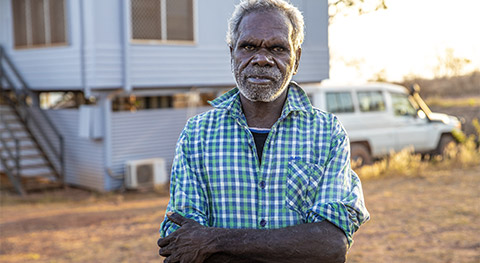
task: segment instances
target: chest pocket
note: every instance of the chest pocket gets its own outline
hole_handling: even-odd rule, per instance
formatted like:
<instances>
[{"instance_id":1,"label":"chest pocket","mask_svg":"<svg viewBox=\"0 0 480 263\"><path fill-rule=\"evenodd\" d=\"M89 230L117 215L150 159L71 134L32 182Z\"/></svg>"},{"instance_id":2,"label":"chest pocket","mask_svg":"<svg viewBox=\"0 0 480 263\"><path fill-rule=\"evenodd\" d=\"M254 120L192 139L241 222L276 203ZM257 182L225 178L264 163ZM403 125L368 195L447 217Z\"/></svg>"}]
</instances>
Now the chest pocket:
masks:
<instances>
[{"instance_id":1,"label":"chest pocket","mask_svg":"<svg viewBox=\"0 0 480 263\"><path fill-rule=\"evenodd\" d=\"M318 188L323 175L323 167L316 164L304 162L297 159L293 159L289 161L288 166L286 188L286 197L285 201L288 208L299 214L304 218L306 217L306 212L314 203Z\"/></svg>"}]
</instances>

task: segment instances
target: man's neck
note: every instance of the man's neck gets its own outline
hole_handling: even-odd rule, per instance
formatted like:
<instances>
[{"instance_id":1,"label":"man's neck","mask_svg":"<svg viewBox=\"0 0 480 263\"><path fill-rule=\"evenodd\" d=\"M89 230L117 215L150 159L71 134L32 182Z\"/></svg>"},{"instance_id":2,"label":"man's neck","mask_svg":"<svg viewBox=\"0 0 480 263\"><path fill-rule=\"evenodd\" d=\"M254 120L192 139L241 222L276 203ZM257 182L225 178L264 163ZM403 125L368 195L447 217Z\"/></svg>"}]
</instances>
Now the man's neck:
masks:
<instances>
[{"instance_id":1,"label":"man's neck","mask_svg":"<svg viewBox=\"0 0 480 263\"><path fill-rule=\"evenodd\" d=\"M240 98L242 105L243 111L247 121L248 127L265 128L271 128L275 123L281 115L287 97L288 87L277 99L271 102L255 102L251 101L246 98L240 93Z\"/></svg>"}]
</instances>

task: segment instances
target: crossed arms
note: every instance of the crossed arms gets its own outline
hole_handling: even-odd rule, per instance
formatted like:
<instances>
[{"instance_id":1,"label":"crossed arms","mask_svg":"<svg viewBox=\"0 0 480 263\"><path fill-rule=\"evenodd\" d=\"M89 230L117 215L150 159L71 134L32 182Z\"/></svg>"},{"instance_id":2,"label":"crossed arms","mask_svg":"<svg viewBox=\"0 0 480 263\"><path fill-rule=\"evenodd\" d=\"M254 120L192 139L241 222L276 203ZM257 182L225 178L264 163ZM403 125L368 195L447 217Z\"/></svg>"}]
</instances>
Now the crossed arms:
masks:
<instances>
[{"instance_id":1,"label":"crossed arms","mask_svg":"<svg viewBox=\"0 0 480 263\"><path fill-rule=\"evenodd\" d=\"M304 224L283 228L270 230L248 229L228 229L202 226L194 220L185 218L176 213L168 213L168 219L181 227L167 237L158 239L159 254L167 258L163 261L167 263L178 262L295 262L344 262L347 248L347 239L344 232L326 220L315 223Z\"/></svg>"}]
</instances>

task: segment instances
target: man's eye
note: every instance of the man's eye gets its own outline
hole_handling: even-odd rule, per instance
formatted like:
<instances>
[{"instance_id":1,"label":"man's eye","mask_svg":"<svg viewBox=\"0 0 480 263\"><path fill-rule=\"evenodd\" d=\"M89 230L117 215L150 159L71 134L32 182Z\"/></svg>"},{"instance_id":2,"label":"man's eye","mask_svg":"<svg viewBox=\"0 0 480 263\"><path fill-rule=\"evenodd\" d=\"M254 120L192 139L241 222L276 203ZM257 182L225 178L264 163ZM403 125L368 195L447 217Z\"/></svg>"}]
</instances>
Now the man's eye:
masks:
<instances>
[{"instance_id":1,"label":"man's eye","mask_svg":"<svg viewBox=\"0 0 480 263\"><path fill-rule=\"evenodd\" d=\"M253 47L255 46L248 45L244 46L244 49L248 51L252 51L256 48Z\"/></svg>"},{"instance_id":2,"label":"man's eye","mask_svg":"<svg viewBox=\"0 0 480 263\"><path fill-rule=\"evenodd\" d=\"M285 49L281 47L275 47L274 46L273 51L278 52L283 52Z\"/></svg>"}]
</instances>

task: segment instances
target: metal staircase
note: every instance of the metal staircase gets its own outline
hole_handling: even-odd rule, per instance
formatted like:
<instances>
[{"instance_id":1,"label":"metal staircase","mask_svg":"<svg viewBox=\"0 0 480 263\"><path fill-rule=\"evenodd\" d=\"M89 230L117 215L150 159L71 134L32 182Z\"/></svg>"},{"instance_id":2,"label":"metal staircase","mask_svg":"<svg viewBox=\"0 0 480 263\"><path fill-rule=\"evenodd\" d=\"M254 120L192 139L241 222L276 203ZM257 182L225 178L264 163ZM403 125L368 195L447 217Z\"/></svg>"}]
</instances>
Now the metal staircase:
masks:
<instances>
[{"instance_id":1,"label":"metal staircase","mask_svg":"<svg viewBox=\"0 0 480 263\"><path fill-rule=\"evenodd\" d=\"M63 186L64 170L64 153L63 138L44 111L39 108L38 103L34 102L36 95L25 82L12 62L4 51L0 45L0 172L5 173L16 191L21 195L26 195L29 189L37 189L49 186Z\"/></svg>"}]
</instances>

